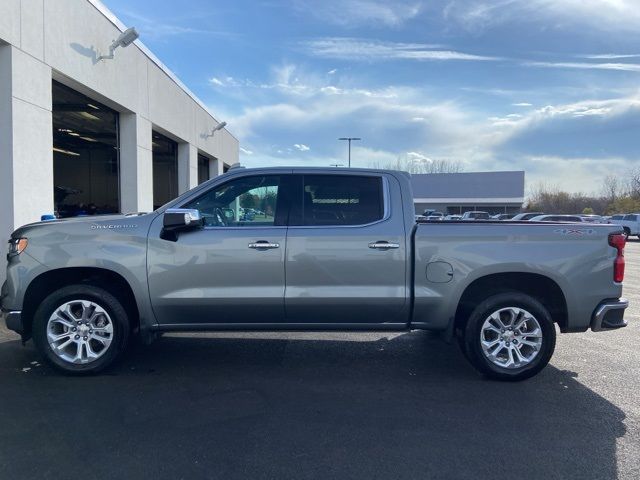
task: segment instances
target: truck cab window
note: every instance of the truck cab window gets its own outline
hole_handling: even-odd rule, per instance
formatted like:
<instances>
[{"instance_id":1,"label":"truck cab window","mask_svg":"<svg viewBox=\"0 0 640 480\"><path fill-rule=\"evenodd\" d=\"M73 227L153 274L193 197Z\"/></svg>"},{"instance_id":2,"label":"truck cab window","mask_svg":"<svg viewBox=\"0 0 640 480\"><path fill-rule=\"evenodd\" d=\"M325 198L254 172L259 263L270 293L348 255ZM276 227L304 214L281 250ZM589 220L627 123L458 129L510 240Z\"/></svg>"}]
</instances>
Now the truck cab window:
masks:
<instances>
[{"instance_id":1,"label":"truck cab window","mask_svg":"<svg viewBox=\"0 0 640 480\"><path fill-rule=\"evenodd\" d=\"M284 223L279 217L279 196L280 176L255 176L235 179L214 188L184 206L184 208L196 209L200 211L205 221L205 227L253 227L283 225Z\"/></svg>"},{"instance_id":2,"label":"truck cab window","mask_svg":"<svg viewBox=\"0 0 640 480\"><path fill-rule=\"evenodd\" d=\"M348 225L362 225L374 222L383 218L384 212L384 207L381 177L373 176L331 175L304 175L303 204L303 225L315 226Z\"/></svg>"}]
</instances>

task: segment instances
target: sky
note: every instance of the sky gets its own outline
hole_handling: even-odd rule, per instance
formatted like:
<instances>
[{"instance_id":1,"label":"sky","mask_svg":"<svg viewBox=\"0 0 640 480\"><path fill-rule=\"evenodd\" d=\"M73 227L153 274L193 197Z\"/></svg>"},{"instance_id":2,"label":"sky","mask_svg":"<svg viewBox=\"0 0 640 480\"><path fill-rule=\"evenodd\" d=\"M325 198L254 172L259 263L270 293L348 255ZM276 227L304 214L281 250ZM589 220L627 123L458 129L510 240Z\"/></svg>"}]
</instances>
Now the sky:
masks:
<instances>
[{"instance_id":1,"label":"sky","mask_svg":"<svg viewBox=\"0 0 640 480\"><path fill-rule=\"evenodd\" d=\"M611 174L623 175L640 164L640 0L233 0L103 0L126 25L138 28L141 41L203 101L219 121L228 121L228 130L240 140L240 162L246 166L347 164L346 144L338 137L362 137L352 147L352 166L389 166L397 161L425 163L442 160L459 162L465 171L525 169L528 187L542 183L574 192L599 193L604 176Z\"/></svg>"}]
</instances>

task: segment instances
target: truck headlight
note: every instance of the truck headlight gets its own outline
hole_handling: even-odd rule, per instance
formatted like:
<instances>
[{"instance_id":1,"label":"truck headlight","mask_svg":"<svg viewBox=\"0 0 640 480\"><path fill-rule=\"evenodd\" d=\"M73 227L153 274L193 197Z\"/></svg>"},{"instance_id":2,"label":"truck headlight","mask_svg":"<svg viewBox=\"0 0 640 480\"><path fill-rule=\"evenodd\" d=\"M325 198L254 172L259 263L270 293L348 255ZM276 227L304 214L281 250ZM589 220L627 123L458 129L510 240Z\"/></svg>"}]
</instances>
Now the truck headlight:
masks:
<instances>
[{"instance_id":1,"label":"truck headlight","mask_svg":"<svg viewBox=\"0 0 640 480\"><path fill-rule=\"evenodd\" d=\"M8 254L11 256L18 255L23 252L26 248L28 244L27 238L13 238L9 240L9 250Z\"/></svg>"}]
</instances>

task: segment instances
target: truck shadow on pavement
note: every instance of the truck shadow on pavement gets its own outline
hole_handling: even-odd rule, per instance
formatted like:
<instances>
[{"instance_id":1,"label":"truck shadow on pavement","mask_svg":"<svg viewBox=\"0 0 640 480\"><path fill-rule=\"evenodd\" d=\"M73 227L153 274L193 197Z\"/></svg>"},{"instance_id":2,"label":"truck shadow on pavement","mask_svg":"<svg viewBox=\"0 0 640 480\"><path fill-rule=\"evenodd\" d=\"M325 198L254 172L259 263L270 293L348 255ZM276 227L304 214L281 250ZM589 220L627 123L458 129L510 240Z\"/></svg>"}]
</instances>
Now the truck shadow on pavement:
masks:
<instances>
[{"instance_id":1,"label":"truck shadow on pavement","mask_svg":"<svg viewBox=\"0 0 640 480\"><path fill-rule=\"evenodd\" d=\"M616 439L625 434L623 411L581 384L573 373L550 366L533 380L514 384L491 382L476 375L455 345L447 345L423 331L385 338L380 335L342 334L259 335L249 334L186 338L182 336L164 337L149 347L135 347L117 366L99 376L81 378L65 377L40 364L31 342L23 348L18 341L6 340L0 346L0 478L74 478L83 475L92 478L387 478L617 478Z\"/></svg>"}]
</instances>

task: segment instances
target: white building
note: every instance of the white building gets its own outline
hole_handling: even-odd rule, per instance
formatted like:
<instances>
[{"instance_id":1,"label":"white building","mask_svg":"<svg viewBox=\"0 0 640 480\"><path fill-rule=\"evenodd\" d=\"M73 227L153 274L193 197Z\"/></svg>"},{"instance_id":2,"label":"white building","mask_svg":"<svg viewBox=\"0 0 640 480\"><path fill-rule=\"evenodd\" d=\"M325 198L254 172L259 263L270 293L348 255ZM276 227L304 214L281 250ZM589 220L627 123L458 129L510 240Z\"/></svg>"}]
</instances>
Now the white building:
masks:
<instances>
[{"instance_id":1,"label":"white building","mask_svg":"<svg viewBox=\"0 0 640 480\"><path fill-rule=\"evenodd\" d=\"M126 27L99 0L0 0L0 239L0 255L4 257L7 237L15 227L41 219L41 215L55 212L61 216L85 215L115 212L149 211L210 177L216 176L238 160L239 142L226 129L213 131L220 123L195 96L141 42L115 49L114 59L99 59ZM0 281L4 275L3 266L0 270Z\"/></svg>"}]
</instances>

